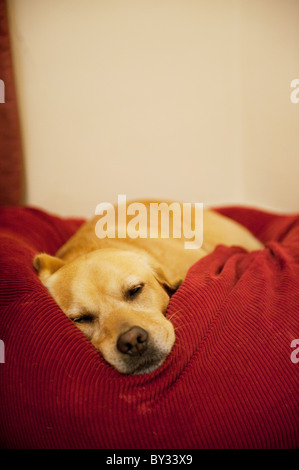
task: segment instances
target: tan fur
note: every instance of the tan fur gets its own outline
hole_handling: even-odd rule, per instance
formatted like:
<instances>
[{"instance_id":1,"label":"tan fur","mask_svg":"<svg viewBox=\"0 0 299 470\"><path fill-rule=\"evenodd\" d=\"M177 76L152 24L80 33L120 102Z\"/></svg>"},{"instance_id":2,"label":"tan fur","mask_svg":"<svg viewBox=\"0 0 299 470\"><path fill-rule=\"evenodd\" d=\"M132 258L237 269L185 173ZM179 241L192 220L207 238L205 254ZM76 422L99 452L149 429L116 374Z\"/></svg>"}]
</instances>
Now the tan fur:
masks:
<instances>
[{"instance_id":1,"label":"tan fur","mask_svg":"<svg viewBox=\"0 0 299 470\"><path fill-rule=\"evenodd\" d=\"M94 231L98 216L85 223L69 241L58 250L55 257L45 254L40 254L35 257L33 263L42 281L63 311L81 330L91 341L109 363L122 373L137 374L149 372L157 368L165 359L171 350L175 340L173 325L165 316L170 296L183 281L190 266L204 256L213 251L216 245L220 244L241 246L249 251L263 248L262 244L242 226L223 216L211 211L204 211L203 228L203 246L197 250L188 250L184 248L184 237L180 238L155 238L98 239ZM118 338L136 325L148 333L147 350L141 354L133 357L120 351L117 347ZM130 288L142 286L137 295L129 296ZM141 201L148 208L151 201ZM133 217L127 217L127 223Z\"/></svg>"}]
</instances>

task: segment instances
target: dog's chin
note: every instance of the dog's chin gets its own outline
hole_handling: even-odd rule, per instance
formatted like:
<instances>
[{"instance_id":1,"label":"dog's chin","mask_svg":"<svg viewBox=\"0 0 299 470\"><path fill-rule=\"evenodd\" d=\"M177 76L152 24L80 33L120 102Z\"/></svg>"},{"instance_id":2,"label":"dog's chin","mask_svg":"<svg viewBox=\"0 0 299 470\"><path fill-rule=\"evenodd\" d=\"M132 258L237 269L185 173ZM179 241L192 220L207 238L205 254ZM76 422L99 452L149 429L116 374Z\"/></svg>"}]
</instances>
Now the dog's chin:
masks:
<instances>
[{"instance_id":1,"label":"dog's chin","mask_svg":"<svg viewBox=\"0 0 299 470\"><path fill-rule=\"evenodd\" d=\"M170 351L166 352L156 348L149 348L144 354L139 357L134 357L126 356L115 362L115 364L111 364L115 368L122 374L131 375L139 375L148 373L152 372L158 368L165 360L169 354Z\"/></svg>"}]
</instances>

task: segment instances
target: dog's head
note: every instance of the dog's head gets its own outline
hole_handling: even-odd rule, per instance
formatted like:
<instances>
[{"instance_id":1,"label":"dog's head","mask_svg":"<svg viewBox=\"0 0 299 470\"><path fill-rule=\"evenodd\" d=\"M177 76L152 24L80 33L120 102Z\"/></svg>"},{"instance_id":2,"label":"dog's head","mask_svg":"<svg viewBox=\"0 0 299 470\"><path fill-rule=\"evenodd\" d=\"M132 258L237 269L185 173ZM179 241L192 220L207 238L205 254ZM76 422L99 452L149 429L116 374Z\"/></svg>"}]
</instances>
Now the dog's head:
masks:
<instances>
[{"instance_id":1,"label":"dog's head","mask_svg":"<svg viewBox=\"0 0 299 470\"><path fill-rule=\"evenodd\" d=\"M58 258L44 254L37 255L34 259L34 266L41 280L63 311L81 330L101 353L105 359L121 373L130 374L141 374L155 370L165 359L171 351L175 338L174 328L165 316L170 296L181 285L181 280L169 281L160 266L147 255L114 249L101 249L80 256L68 264Z\"/></svg>"}]
</instances>

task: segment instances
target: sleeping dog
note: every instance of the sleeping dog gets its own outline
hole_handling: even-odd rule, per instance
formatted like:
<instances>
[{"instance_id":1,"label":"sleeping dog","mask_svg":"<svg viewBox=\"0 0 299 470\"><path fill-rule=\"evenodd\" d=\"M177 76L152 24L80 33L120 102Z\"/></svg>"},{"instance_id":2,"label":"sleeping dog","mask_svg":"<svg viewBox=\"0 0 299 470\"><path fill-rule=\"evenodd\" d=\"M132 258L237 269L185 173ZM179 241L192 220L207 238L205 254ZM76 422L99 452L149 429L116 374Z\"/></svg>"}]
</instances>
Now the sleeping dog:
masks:
<instances>
[{"instance_id":1,"label":"sleeping dog","mask_svg":"<svg viewBox=\"0 0 299 470\"><path fill-rule=\"evenodd\" d=\"M132 217L125 221L126 238L99 238L96 233L96 226L99 220L99 215L84 224L79 229L53 257L43 252L35 256L33 264L41 280L62 310L81 330L109 363L120 372L126 374L141 374L151 372L161 365L169 354L175 342L175 334L173 326L166 316L169 299L183 281L189 268L198 260L213 251L217 244L241 246L249 251L261 249L262 245L247 229L233 221L213 211L203 210L203 243L199 249L185 249L186 236L181 228L181 237L170 236L163 239L159 230L157 238L144 237L130 238L127 229ZM147 210L151 207L152 201L142 201ZM170 212L165 203L161 211L161 221L164 210ZM120 208L115 207L116 225L118 220L117 212ZM125 228L118 225L116 229L121 231Z\"/></svg>"}]
</instances>

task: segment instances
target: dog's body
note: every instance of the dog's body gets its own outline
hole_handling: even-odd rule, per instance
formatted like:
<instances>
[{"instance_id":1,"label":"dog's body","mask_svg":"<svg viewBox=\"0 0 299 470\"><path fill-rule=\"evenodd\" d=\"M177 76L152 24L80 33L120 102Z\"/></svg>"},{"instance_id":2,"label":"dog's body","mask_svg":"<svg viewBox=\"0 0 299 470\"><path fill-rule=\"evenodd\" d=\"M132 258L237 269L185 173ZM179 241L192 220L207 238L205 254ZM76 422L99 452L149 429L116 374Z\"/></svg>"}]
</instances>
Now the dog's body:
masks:
<instances>
[{"instance_id":1,"label":"dog's body","mask_svg":"<svg viewBox=\"0 0 299 470\"><path fill-rule=\"evenodd\" d=\"M122 373L137 374L149 372L157 368L166 358L174 344L175 336L172 324L165 316L170 296L174 293L184 279L189 268L198 260L213 251L217 244L241 246L249 251L262 249L261 243L243 227L231 220L213 211L204 211L203 220L203 243L200 249L185 249L185 240L182 223L181 238L129 238L107 238L101 239L96 236L95 229L99 217L95 217L83 225L57 253L55 257L44 254L37 255L34 260L34 266L38 271L40 278L66 315L72 319L111 365ZM152 201L141 201L148 210ZM126 221L126 227L132 218L128 217ZM118 220L116 208L116 224Z\"/></svg>"}]
</instances>

